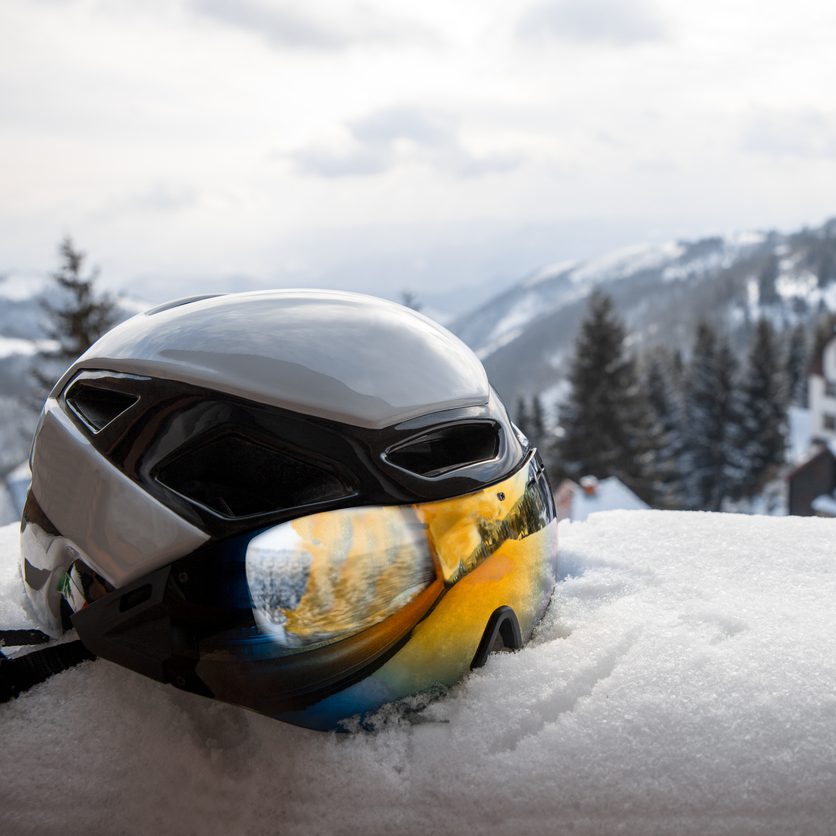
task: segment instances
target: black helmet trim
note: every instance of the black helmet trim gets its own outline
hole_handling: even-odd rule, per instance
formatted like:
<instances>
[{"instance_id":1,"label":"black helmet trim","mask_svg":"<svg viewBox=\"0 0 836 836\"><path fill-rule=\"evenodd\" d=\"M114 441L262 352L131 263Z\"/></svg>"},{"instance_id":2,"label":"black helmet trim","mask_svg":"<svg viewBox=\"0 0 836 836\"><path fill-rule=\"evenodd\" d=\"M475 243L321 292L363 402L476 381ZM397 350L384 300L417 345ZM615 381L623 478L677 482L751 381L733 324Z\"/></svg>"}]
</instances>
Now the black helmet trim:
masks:
<instances>
[{"instance_id":1,"label":"black helmet trim","mask_svg":"<svg viewBox=\"0 0 836 836\"><path fill-rule=\"evenodd\" d=\"M217 539L327 508L431 501L463 494L502 480L517 469L527 452L494 394L486 405L445 411L416 418L381 430L371 430L304 415L183 383L99 370L84 370L72 377L57 401L84 441L138 486L196 528ZM95 424L86 413L93 411L97 407ZM110 421L102 421L109 409Z\"/></svg>"}]
</instances>

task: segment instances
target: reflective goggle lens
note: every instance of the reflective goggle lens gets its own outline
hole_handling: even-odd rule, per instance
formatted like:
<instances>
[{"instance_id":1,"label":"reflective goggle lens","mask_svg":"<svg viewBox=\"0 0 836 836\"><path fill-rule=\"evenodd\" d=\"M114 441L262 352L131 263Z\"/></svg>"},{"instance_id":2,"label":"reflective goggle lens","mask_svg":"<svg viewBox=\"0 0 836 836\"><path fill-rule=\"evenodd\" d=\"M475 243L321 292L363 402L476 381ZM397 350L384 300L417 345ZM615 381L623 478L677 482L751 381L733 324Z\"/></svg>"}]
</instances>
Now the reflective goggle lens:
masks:
<instances>
[{"instance_id":1,"label":"reflective goggle lens","mask_svg":"<svg viewBox=\"0 0 836 836\"><path fill-rule=\"evenodd\" d=\"M279 646L288 650L305 650L352 635L382 621L406 605L433 581L436 571L426 534L426 527L412 507L380 507L343 509L304 517L263 532L250 542L246 556L246 571L256 622Z\"/></svg>"},{"instance_id":2,"label":"reflective goggle lens","mask_svg":"<svg viewBox=\"0 0 836 836\"><path fill-rule=\"evenodd\" d=\"M256 624L272 637L280 653L306 650L346 638L385 620L413 600L438 577L448 588L479 566L508 540L520 540L545 527L554 517L550 497L542 488L534 462L498 485L452 499L409 506L353 508L330 511L299 518L263 532L250 541L246 555L246 571Z\"/></svg>"}]
</instances>

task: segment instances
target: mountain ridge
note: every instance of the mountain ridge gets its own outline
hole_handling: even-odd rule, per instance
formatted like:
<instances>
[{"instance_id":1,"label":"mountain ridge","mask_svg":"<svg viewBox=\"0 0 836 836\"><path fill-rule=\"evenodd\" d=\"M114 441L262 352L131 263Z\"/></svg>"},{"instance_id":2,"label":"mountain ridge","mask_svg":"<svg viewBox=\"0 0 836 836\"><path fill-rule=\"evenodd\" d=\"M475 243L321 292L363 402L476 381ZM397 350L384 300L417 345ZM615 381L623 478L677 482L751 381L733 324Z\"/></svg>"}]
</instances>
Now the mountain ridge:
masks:
<instances>
[{"instance_id":1,"label":"mountain ridge","mask_svg":"<svg viewBox=\"0 0 836 836\"><path fill-rule=\"evenodd\" d=\"M530 272L511 287L451 323L449 327L479 355L493 384L506 401L555 389L565 377L573 343L590 292L597 287L609 293L626 324L632 345L638 349L661 345L689 349L696 325L702 318L727 332L734 346L742 346L753 323L763 314L781 328L810 320L824 310L836 310L836 217L819 226L785 234L774 231L736 233L732 235L627 247L587 260L542 267Z\"/></svg>"}]
</instances>

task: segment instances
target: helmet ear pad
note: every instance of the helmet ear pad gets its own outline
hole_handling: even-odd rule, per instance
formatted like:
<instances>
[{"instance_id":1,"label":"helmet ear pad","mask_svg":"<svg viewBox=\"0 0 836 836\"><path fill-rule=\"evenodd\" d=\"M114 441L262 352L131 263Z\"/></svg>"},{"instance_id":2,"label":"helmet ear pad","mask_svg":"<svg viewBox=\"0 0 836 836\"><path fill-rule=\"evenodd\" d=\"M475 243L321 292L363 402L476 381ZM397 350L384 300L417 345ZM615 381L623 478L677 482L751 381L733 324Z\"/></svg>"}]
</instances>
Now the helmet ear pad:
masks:
<instances>
[{"instance_id":1,"label":"helmet ear pad","mask_svg":"<svg viewBox=\"0 0 836 836\"><path fill-rule=\"evenodd\" d=\"M501 606L492 613L471 664L471 670L484 666L490 653L502 650L512 651L521 649L523 645L520 625L514 610L508 606Z\"/></svg>"}]
</instances>

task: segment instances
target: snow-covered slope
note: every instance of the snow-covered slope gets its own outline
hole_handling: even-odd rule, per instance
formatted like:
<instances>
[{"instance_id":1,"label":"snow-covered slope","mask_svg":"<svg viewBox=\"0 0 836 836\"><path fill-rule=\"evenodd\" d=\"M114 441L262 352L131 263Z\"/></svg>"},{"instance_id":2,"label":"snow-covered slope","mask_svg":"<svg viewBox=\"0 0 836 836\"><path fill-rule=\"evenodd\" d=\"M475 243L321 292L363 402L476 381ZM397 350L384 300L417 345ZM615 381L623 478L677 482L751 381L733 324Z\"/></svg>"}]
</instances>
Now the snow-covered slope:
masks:
<instances>
[{"instance_id":1,"label":"snow-covered slope","mask_svg":"<svg viewBox=\"0 0 836 836\"><path fill-rule=\"evenodd\" d=\"M419 698L379 713L376 733L323 736L165 687L101 660L70 670L0 709L0 833L15 834L80 832L155 833L532 834L557 833L832 834L836 810L836 524L826 520L661 512L608 512L561 528L561 576L551 610L532 644L519 653L497 655L447 695L428 704ZM15 571L16 531L0 529L0 622L11 626L26 621Z\"/></svg>"},{"instance_id":2,"label":"snow-covered slope","mask_svg":"<svg viewBox=\"0 0 836 836\"><path fill-rule=\"evenodd\" d=\"M787 235L776 233L742 233L724 237L631 247L581 263L562 263L538 269L511 288L452 324L452 329L480 355L495 386L507 400L553 387L563 374L588 294L598 286L610 293L639 343L690 346L696 322L703 317L730 331L733 338L743 332L761 315L770 316L779 326L814 315L822 308L836 309L836 220L818 228ZM775 271L774 281L765 285L760 278L771 269Z\"/></svg>"}]
</instances>

